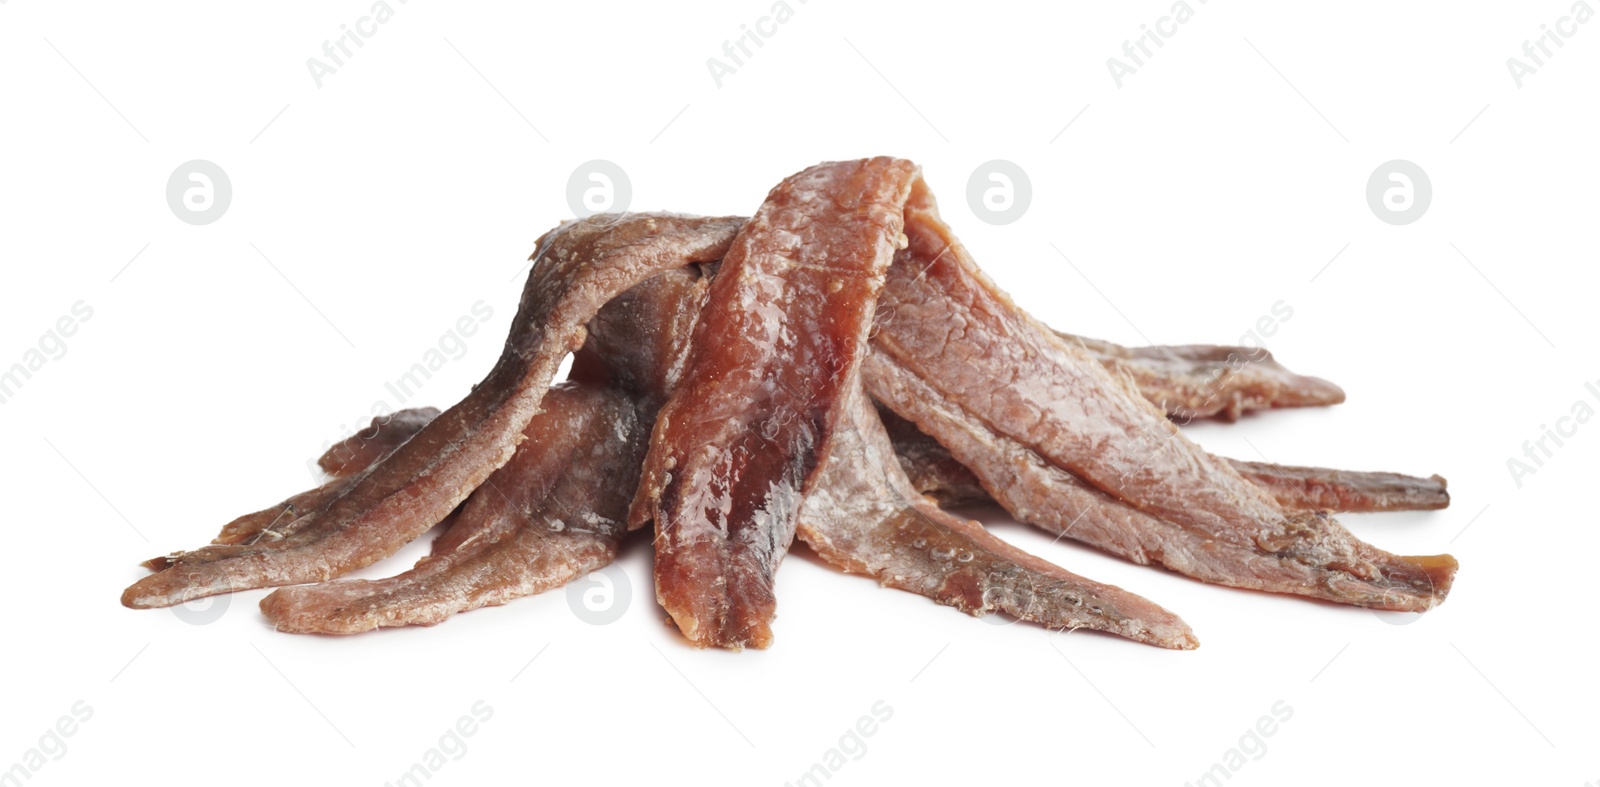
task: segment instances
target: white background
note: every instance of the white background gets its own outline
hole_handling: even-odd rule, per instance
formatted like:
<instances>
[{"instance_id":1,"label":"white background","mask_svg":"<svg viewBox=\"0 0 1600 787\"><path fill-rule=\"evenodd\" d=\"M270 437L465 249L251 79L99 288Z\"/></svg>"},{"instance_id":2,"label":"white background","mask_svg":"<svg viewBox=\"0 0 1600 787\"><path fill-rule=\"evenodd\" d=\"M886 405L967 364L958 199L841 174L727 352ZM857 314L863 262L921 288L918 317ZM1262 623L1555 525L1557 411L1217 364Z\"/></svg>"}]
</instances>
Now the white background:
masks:
<instances>
[{"instance_id":1,"label":"white background","mask_svg":"<svg viewBox=\"0 0 1600 787\"><path fill-rule=\"evenodd\" d=\"M1592 555L1600 543L1590 495L1600 451L1600 423L1588 423L1518 488L1505 463L1571 407L1600 376L1595 328L1598 22L1586 24L1518 88L1504 62L1569 10L1566 0L1503 4L1195 2L1193 17L1118 89L1105 63L1171 7L1163 0L1098 10L1003 3L881 6L810 0L718 88L705 63L770 8L766 0L696 4L451 4L410 0L319 88L305 65L369 3L8 3L0 4L0 330L0 366L15 363L80 299L94 315L0 410L7 529L0 768L11 768L80 699L94 712L27 784L102 784L118 781L383 784L399 777L480 699L494 714L428 784L570 783L579 780L778 785L800 778L880 699L894 712L830 784L1004 782L1182 784L1199 778L1281 699L1294 713L1228 784L1330 784L1356 780L1578 785L1598 780ZM570 214L564 184L580 162L606 158L630 174L634 209L748 214L780 178L817 161L880 154L918 160L956 230L999 284L1053 326L1128 343L1235 342L1280 299L1294 314L1267 343L1290 368L1340 382L1348 404L1188 428L1208 448L1225 456L1448 476L1453 505L1441 512L1341 517L1358 535L1399 554L1455 553L1463 567L1448 603L1418 619L1216 587L1063 543L991 515L997 534L1072 570L1138 592L1185 616L1204 646L1173 653L1106 636L988 623L828 568L800 546L780 574L775 646L766 652L697 652L684 645L649 593L648 542L631 541L623 561L634 602L611 626L582 623L559 592L461 616L437 627L329 639L273 633L255 608L264 591L240 593L210 626L117 604L143 558L207 542L224 521L310 486L309 462L391 395L385 390L481 299L494 311L484 329L409 404L450 405L489 369L512 316L532 239ZM1391 158L1415 161L1432 177L1433 203L1420 221L1400 228L1377 221L1363 196L1368 175ZM980 222L964 197L968 175L988 159L1013 160L1029 173L1035 195L1025 217L1005 227ZM168 175L192 158L217 162L233 182L229 211L207 227L178 222L164 198ZM422 543L360 575L395 574L421 555Z\"/></svg>"}]
</instances>

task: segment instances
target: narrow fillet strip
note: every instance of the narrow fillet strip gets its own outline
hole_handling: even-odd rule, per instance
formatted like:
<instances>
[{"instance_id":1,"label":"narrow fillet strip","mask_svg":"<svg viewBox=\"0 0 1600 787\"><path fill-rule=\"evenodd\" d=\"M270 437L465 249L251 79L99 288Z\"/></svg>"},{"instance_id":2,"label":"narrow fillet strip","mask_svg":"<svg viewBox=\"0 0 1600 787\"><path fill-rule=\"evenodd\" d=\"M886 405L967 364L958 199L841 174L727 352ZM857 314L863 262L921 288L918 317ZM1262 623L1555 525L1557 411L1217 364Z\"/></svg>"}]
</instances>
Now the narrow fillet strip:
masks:
<instances>
[{"instance_id":1,"label":"narrow fillet strip","mask_svg":"<svg viewBox=\"0 0 1600 787\"><path fill-rule=\"evenodd\" d=\"M1139 562L1155 562L1212 582L1297 594L1365 606L1418 611L1430 608L1445 598L1457 565L1450 556L1405 559L1360 542L1324 513L1287 512L1269 494L1191 442L1131 385L1020 310L984 276L939 218L932 195L919 180L906 207L907 245L890 270L879 313L872 360L863 376L870 394L944 443L1018 519L1036 523L1048 513L1001 495L1016 479L1002 476L995 462L1028 463L1069 473L1131 512L1117 538L1099 538L1073 527L1071 535ZM960 422L992 437L984 454L959 448L953 437ZM1208 558L1198 569L1185 542L1203 546ZM1055 486L1033 489L1044 500ZM916 405L946 410L942 418ZM1175 555L1168 561L1165 545L1171 541ZM1013 446L1033 453L1032 459L1011 450ZM1086 506L1059 506L1084 512Z\"/></svg>"},{"instance_id":2,"label":"narrow fillet strip","mask_svg":"<svg viewBox=\"0 0 1600 787\"><path fill-rule=\"evenodd\" d=\"M688 371L659 414L629 525L656 524L655 576L658 599L692 645L766 648L775 607L773 575L792 540L800 503L842 411L842 399L864 353L875 304L901 232L902 206L918 170L908 161L880 158L814 166L780 183L736 237L710 287L707 304L695 330Z\"/></svg>"},{"instance_id":3,"label":"narrow fillet strip","mask_svg":"<svg viewBox=\"0 0 1600 787\"><path fill-rule=\"evenodd\" d=\"M1445 479L1437 475L1426 478L1393 473L1292 466L1222 458L1248 480L1269 492L1285 509L1297 511L1382 512L1443 509L1450 502ZM946 505L979 504L993 502L970 469L955 459L941 444L891 411L880 411L903 467L917 491L930 495Z\"/></svg>"},{"instance_id":4,"label":"narrow fillet strip","mask_svg":"<svg viewBox=\"0 0 1600 787\"><path fill-rule=\"evenodd\" d=\"M318 460L319 467L329 476L335 478L346 478L357 474L380 461L418 433L442 413L436 408L426 407L400 410L385 416L375 417L368 428L358 432L331 446Z\"/></svg>"},{"instance_id":5,"label":"narrow fillet strip","mask_svg":"<svg viewBox=\"0 0 1600 787\"><path fill-rule=\"evenodd\" d=\"M1346 396L1340 387L1320 378L1296 374L1284 367L1265 349L1233 346L1188 345L1129 348L1104 341L1057 332L1063 339L1079 345L1115 375L1127 377L1145 397L1181 424L1197 418L1218 417L1232 422L1245 412L1267 408L1323 406L1342 403Z\"/></svg>"},{"instance_id":6,"label":"narrow fillet strip","mask_svg":"<svg viewBox=\"0 0 1600 787\"><path fill-rule=\"evenodd\" d=\"M907 590L974 615L998 611L1054 628L1099 630L1168 648L1193 648L1198 643L1186 625L1173 614L1127 591L1087 580L1012 547L969 520L949 515L915 491L895 460L876 411L867 405L858 380L851 378L848 408L799 514L797 534L824 559L847 572L870 575L886 586ZM616 298L591 322L589 339L574 365L573 376L622 387L640 402L664 402L676 384L707 289L707 280L693 267L661 274Z\"/></svg>"},{"instance_id":7,"label":"narrow fillet strip","mask_svg":"<svg viewBox=\"0 0 1600 787\"><path fill-rule=\"evenodd\" d=\"M1284 508L1292 510L1323 510L1335 512L1389 512L1419 510L1435 510L1447 508L1450 500L1445 479L1437 474L1427 478L1377 471L1354 471L1284 465L1226 459L1242 476L1270 492Z\"/></svg>"},{"instance_id":8,"label":"narrow fillet strip","mask_svg":"<svg viewBox=\"0 0 1600 787\"><path fill-rule=\"evenodd\" d=\"M464 400L434 420L386 458L353 477L350 484L306 513L295 532L285 538L248 544L214 545L168 557L163 569L126 589L122 601L129 607L169 606L214 593L327 580L388 556L444 518L492 473L512 458L523 429L536 412L561 359L583 344L584 326L607 300L666 267L719 259L727 252L727 238L742 220L639 214L622 217L603 215L565 225L542 237L506 348L492 372Z\"/></svg>"},{"instance_id":9,"label":"narrow fillet strip","mask_svg":"<svg viewBox=\"0 0 1600 787\"><path fill-rule=\"evenodd\" d=\"M319 487L298 494L270 508L240 517L225 525L213 544L251 544L263 539L276 540L290 536L306 521L304 517L348 488L354 475L383 459L412 437L439 414L437 408L404 409L385 417L375 417L369 427L332 446L319 460L319 465L331 479ZM158 571L168 566L172 558L162 557L146 561L145 566Z\"/></svg>"},{"instance_id":10,"label":"narrow fillet strip","mask_svg":"<svg viewBox=\"0 0 1600 787\"><path fill-rule=\"evenodd\" d=\"M431 554L406 573L380 580L344 580L280 589L261 601L261 609L279 630L297 633L346 634L399 625L434 625L459 612L502 603L558 587L612 562L623 535L628 493L636 484L647 432L640 427L633 403L618 392L570 383L553 387L544 398L542 411L531 420L517 453L469 497Z\"/></svg>"}]
</instances>

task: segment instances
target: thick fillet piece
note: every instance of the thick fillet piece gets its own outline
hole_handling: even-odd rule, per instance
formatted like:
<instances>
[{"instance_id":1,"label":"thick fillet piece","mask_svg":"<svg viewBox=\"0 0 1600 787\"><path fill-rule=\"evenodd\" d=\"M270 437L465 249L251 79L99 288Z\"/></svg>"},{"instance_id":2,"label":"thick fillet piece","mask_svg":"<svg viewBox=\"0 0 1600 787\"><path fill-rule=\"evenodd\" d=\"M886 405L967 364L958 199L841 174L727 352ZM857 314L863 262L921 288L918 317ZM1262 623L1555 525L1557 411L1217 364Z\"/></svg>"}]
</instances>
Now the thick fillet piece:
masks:
<instances>
[{"instance_id":1,"label":"thick fillet piece","mask_svg":"<svg viewBox=\"0 0 1600 787\"><path fill-rule=\"evenodd\" d=\"M740 219L687 217L670 214L600 215L559 227L542 237L506 347L493 370L464 400L440 415L390 455L352 478L351 484L306 514L287 538L250 544L214 545L169 557L165 568L126 589L122 601L129 607L165 607L220 592L327 580L386 557L446 517L495 470L510 460L530 419L534 416L562 358L582 345L587 321L612 297L665 268L723 257L730 232L741 224Z\"/></svg>"},{"instance_id":2,"label":"thick fillet piece","mask_svg":"<svg viewBox=\"0 0 1600 787\"><path fill-rule=\"evenodd\" d=\"M874 308L901 232L903 203L918 169L908 161L879 158L816 165L781 182L734 240L710 288L708 300L696 328L687 373L659 414L629 525L656 524L655 574L658 599L687 639L698 647L763 648L770 644L774 573L792 540L800 503L841 412L841 402L864 354Z\"/></svg>"},{"instance_id":3,"label":"thick fillet piece","mask_svg":"<svg viewBox=\"0 0 1600 787\"><path fill-rule=\"evenodd\" d=\"M826 560L845 571L872 576L885 586L907 590L974 615L998 611L1054 628L1099 630L1168 648L1193 648L1198 643L1186 625L1172 613L1121 589L1087 580L1012 547L969 520L950 515L914 491L893 456L877 412L868 405L857 380L850 381L851 400L799 514L797 534ZM695 267L665 272L616 298L590 324L589 340L575 362L572 375L623 388L640 403L662 402L677 384L707 289L707 279ZM640 417L650 418L645 404Z\"/></svg>"},{"instance_id":4,"label":"thick fillet piece","mask_svg":"<svg viewBox=\"0 0 1600 787\"><path fill-rule=\"evenodd\" d=\"M1115 375L1127 377L1147 399L1182 424L1197 418L1218 417L1232 422L1245 412L1267 408L1325 406L1344 402L1344 390L1327 380L1295 373L1280 365L1266 349L1237 346L1196 345L1158 346L1130 348L1104 341L1057 332L1065 340L1078 344Z\"/></svg>"},{"instance_id":5,"label":"thick fillet piece","mask_svg":"<svg viewBox=\"0 0 1600 787\"><path fill-rule=\"evenodd\" d=\"M800 514L799 536L822 557L845 571L873 576L883 585L910 591L977 616L996 610L1052 628L1099 630L1168 649L1194 649L1200 644L1188 626L1176 615L1137 595L1080 577L1012 546L987 532L979 523L947 513L911 488L875 409L858 387L854 389L849 424L842 425Z\"/></svg>"},{"instance_id":6,"label":"thick fillet piece","mask_svg":"<svg viewBox=\"0 0 1600 787\"><path fill-rule=\"evenodd\" d=\"M1248 480L1269 492L1286 509L1300 511L1356 512L1360 513L1442 509L1448 507L1449 499L1445 479L1437 475L1425 478L1394 473L1293 466L1222 458ZM993 502L971 470L955 459L943 445L891 411L879 409L902 465L917 491L934 497L946 506Z\"/></svg>"},{"instance_id":7,"label":"thick fillet piece","mask_svg":"<svg viewBox=\"0 0 1600 787\"><path fill-rule=\"evenodd\" d=\"M407 572L380 580L343 580L279 589L260 602L262 611L278 630L297 633L347 634L400 625L434 625L459 612L502 603L552 589L611 563L624 533L629 492L636 484L648 432L641 428L633 403L621 393L568 382L550 389L511 461L496 471L465 502L449 530L435 543L433 553Z\"/></svg>"},{"instance_id":8,"label":"thick fillet piece","mask_svg":"<svg viewBox=\"0 0 1600 787\"><path fill-rule=\"evenodd\" d=\"M1441 602L1458 566L1450 556L1408 558L1392 555L1360 541L1322 512L1286 512L1273 497L1191 442L1125 379L1114 376L1080 347L1066 341L1021 311L985 277L939 218L931 193L919 180L907 205L905 229L909 243L889 272L873 346L873 360L863 371L871 395L945 444L1019 520L1036 523L1049 511L1001 495L1017 482L999 473L1003 462L1030 463L1010 448L1024 448L1038 465L1081 480L1120 506L1121 526L1102 534L1072 527L1071 536L1140 562L1154 562L1208 581L1387 609L1423 611ZM981 431L976 451L964 452L951 438L958 416ZM1044 504L1063 486L1034 486L1035 505ZM918 402L947 409L945 418L912 409ZM893 388L896 369L922 386Z\"/></svg>"}]
</instances>

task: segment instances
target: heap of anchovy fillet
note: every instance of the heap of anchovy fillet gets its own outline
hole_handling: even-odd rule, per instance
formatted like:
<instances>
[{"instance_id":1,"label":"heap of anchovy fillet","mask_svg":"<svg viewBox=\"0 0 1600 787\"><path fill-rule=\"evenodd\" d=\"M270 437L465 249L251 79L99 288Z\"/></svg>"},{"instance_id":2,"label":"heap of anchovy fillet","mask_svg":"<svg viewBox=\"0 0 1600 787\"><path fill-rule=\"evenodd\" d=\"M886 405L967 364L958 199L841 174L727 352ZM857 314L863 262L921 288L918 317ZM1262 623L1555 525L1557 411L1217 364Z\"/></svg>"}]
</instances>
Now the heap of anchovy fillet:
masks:
<instances>
[{"instance_id":1,"label":"heap of anchovy fillet","mask_svg":"<svg viewBox=\"0 0 1600 787\"><path fill-rule=\"evenodd\" d=\"M1249 463L1212 456L1184 436L1170 419L1342 402L1344 392L1326 381L1292 374L1260 351L1210 346L1131 348L1056 333L1017 308L982 272L939 217L932 194L911 161L876 158L816 165L780 182L752 218L649 214L602 215L564 224L541 238L505 351L483 382L450 410L404 410L335 446L321 459L328 483L227 524L213 544L147 562L153 572L124 591L123 604L146 609L242 589L284 586L261 601L263 613L283 632L352 633L388 626L435 624L456 613L560 587L612 562L627 531L654 525L654 578L659 602L695 646L767 647L775 613L774 574L796 535L831 564L977 615L997 611L1054 628L1099 630L1170 649L1199 645L1182 619L1140 596L1080 577L1011 546L938 504L992 499L1017 519L1142 564L1153 563L1202 581L1388 610L1424 611L1444 600L1458 565L1451 556L1399 557L1358 540L1329 512L1444 508L1444 479ZM448 526L415 568L388 579L328 581L382 559L443 521ZM552 384L560 362L574 352L568 380Z\"/></svg>"}]
</instances>

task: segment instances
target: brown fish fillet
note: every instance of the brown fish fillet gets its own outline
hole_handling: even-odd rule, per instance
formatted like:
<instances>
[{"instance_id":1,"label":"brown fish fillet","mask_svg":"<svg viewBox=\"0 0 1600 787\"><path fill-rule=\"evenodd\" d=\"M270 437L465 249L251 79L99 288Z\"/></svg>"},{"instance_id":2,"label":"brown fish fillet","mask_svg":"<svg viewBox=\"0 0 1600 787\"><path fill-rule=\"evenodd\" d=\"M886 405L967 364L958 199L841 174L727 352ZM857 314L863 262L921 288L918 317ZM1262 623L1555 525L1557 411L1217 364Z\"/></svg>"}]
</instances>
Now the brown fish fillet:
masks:
<instances>
[{"instance_id":1,"label":"brown fish fillet","mask_svg":"<svg viewBox=\"0 0 1600 787\"><path fill-rule=\"evenodd\" d=\"M1334 395L1275 365L1232 369L1236 348L1119 348L1065 340L1019 310L982 274L938 218L932 197L909 161L877 159L820 165L784 181L751 221L661 215L602 217L566 225L542 238L513 331L496 369L465 400L395 446L356 446L333 462L346 477L231 523L215 545L152 562L159 571L124 592L128 606L161 606L228 590L327 579L382 558L455 510L462 517L413 573L375 583L340 583L278 592L263 607L289 629L349 632L403 623L434 623L451 613L553 586L615 555L616 521L596 540L550 540L550 512L578 516L609 504L620 514L627 482L607 498L598 487L638 469L639 444L616 465L604 464L605 429L575 424L565 387L546 395L560 357L586 343L585 327L609 300L662 271L723 266L710 283L673 279L687 291L672 317L693 325L686 350L671 322L634 348L646 366L632 378L615 370L596 341L574 363L574 378L662 392L645 406L663 401L629 523L657 522L657 595L691 643L764 648L771 639L772 576L798 526L843 565L974 613L1000 608L1054 626L1090 626L1173 648L1195 645L1183 622L1140 598L1077 577L1008 547L915 494L862 387L941 441L1013 515L1142 562L1154 562L1208 581L1396 610L1424 610L1442 601L1457 568L1453 557L1400 558L1359 541L1324 513L1293 512L1265 488L1275 482L1299 483L1301 496L1341 500L1306 468L1275 468L1266 483L1191 444L1164 415L1237 414L1258 406L1323 403ZM586 436L567 447L522 443L544 407L555 426ZM622 395L580 382L570 386L621 406L637 436L650 418ZM493 500L496 478L528 481L516 495ZM1352 504L1389 504L1370 495Z\"/></svg>"},{"instance_id":2,"label":"brown fish fillet","mask_svg":"<svg viewBox=\"0 0 1600 787\"><path fill-rule=\"evenodd\" d=\"M949 514L913 489L897 461L878 414L857 387L851 401L852 422L838 430L832 449L803 505L799 522L799 536L827 561L850 573L871 575L883 585L913 592L974 615L997 611L1053 628L1099 630L1165 648L1194 649L1199 641L1182 619L1149 601L1120 588L1088 580L1015 548L987 532L979 523Z\"/></svg>"},{"instance_id":3,"label":"brown fish fillet","mask_svg":"<svg viewBox=\"0 0 1600 787\"><path fill-rule=\"evenodd\" d=\"M1357 512L1361 513L1443 509L1450 503L1445 479L1437 475L1425 478L1394 473L1280 465L1218 457L1250 481L1266 490L1286 509L1304 511ZM993 502L972 471L955 459L941 444L889 410L879 410L905 472L919 492L933 496L946 506Z\"/></svg>"},{"instance_id":4,"label":"brown fish fillet","mask_svg":"<svg viewBox=\"0 0 1600 787\"><path fill-rule=\"evenodd\" d=\"M236 518L225 525L211 543L215 545L252 544L262 540L278 540L290 536L307 521L306 516L339 495L351 485L352 478L332 478L320 486L292 496L274 506ZM167 568L183 553L176 554L151 559L142 563L148 568L157 571Z\"/></svg>"},{"instance_id":5,"label":"brown fish fillet","mask_svg":"<svg viewBox=\"0 0 1600 787\"><path fill-rule=\"evenodd\" d=\"M624 391L636 400L642 421L653 427L657 413L683 378L688 364L692 338L706 300L715 264L689 265L664 271L623 293L605 305L588 325L588 335L582 350L576 355L568 378Z\"/></svg>"},{"instance_id":6,"label":"brown fish fillet","mask_svg":"<svg viewBox=\"0 0 1600 787\"><path fill-rule=\"evenodd\" d=\"M467 499L446 535L436 542L434 552L405 573L381 580L343 580L279 589L261 601L261 609L278 630L297 633L347 634L400 625L434 625L461 611L503 603L560 586L612 562L626 528L623 523L631 489L635 487L648 433L640 427L633 403L618 392L570 383L550 388L539 412L530 422L515 455Z\"/></svg>"},{"instance_id":7,"label":"brown fish fillet","mask_svg":"<svg viewBox=\"0 0 1600 787\"><path fill-rule=\"evenodd\" d=\"M1450 501L1446 479L1436 474L1428 478L1379 471L1355 471L1285 465L1225 459L1245 478L1267 490L1287 509L1369 513L1445 509Z\"/></svg>"},{"instance_id":8,"label":"brown fish fillet","mask_svg":"<svg viewBox=\"0 0 1600 787\"><path fill-rule=\"evenodd\" d=\"M443 519L494 471L510 460L529 420L534 416L562 358L582 345L585 324L612 297L665 268L719 259L726 253L729 233L743 223L739 219L686 217L669 214L637 214L622 217L603 215L564 225L542 237L504 353L490 374L460 403L438 417L388 457L354 477L350 485L306 514L293 535L267 543L215 545L175 555L164 569L133 584L122 596L129 607L163 607L219 592L327 580L386 557Z\"/></svg>"},{"instance_id":9,"label":"brown fish fillet","mask_svg":"<svg viewBox=\"0 0 1600 787\"><path fill-rule=\"evenodd\" d=\"M773 575L792 540L800 502L841 412L841 395L861 361L878 294L901 232L901 205L918 170L908 161L880 158L814 166L781 182L736 237L710 287L707 304L697 327L687 373L658 416L630 526L656 522L655 573L658 599L688 640L699 647L767 647L774 610Z\"/></svg>"},{"instance_id":10,"label":"brown fish fillet","mask_svg":"<svg viewBox=\"0 0 1600 787\"><path fill-rule=\"evenodd\" d=\"M826 560L847 572L871 575L884 585L910 591L975 615L998 611L1054 628L1100 630L1163 647L1187 649L1198 645L1188 626L1170 612L1124 590L1088 580L1025 553L992 536L977 523L947 514L914 491L893 457L877 414L853 379L849 408L798 516L797 534ZM573 368L573 379L584 377L624 388L641 402L665 402L682 369L708 283L696 267L663 273L616 298L590 323L589 339Z\"/></svg>"},{"instance_id":11,"label":"brown fish fillet","mask_svg":"<svg viewBox=\"0 0 1600 787\"><path fill-rule=\"evenodd\" d=\"M590 323L585 344L575 358L570 382L551 389L542 412L531 420L513 460L495 472L452 516L448 530L434 542L432 555L404 574L376 581L343 580L278 590L261 602L263 611L279 630L297 633L343 634L401 625L433 625L456 613L553 589L613 561L624 530L621 524L639 473L650 429L633 411L647 407L651 418L682 372L693 325L705 296L706 281L694 265L662 272L607 303ZM399 411L331 448L320 462L329 473L346 476L364 470L425 426L439 411L428 408ZM611 388L628 391L627 395L598 393Z\"/></svg>"},{"instance_id":12,"label":"brown fish fillet","mask_svg":"<svg viewBox=\"0 0 1600 787\"><path fill-rule=\"evenodd\" d=\"M401 409L388 415L374 417L369 427L350 436L329 448L318 460L319 467L332 478L341 478L354 475L379 462L437 418L442 413L436 407Z\"/></svg>"},{"instance_id":13,"label":"brown fish fillet","mask_svg":"<svg viewBox=\"0 0 1600 787\"><path fill-rule=\"evenodd\" d=\"M1019 520L1097 547L1143 565L1157 564L1203 581L1230 586L1289 593L1378 608L1418 611L1428 608L1447 592L1456 564L1450 557L1399 558L1360 542L1322 511L1287 514L1276 530L1239 528L1208 531L1159 518L1091 485L1022 444L991 431L983 422L941 397L937 391L884 356L874 353L863 366L864 381L884 402L917 423L937 423L940 441L982 480L985 491Z\"/></svg>"},{"instance_id":14,"label":"brown fish fillet","mask_svg":"<svg viewBox=\"0 0 1600 787\"><path fill-rule=\"evenodd\" d=\"M335 497L351 484L353 476L387 456L440 414L435 407L400 410L387 416L374 417L369 427L332 446L319 460L319 466L332 478L321 486L295 495L272 507L239 517L225 525L212 544L250 544L263 539L276 540L292 534L306 521L304 516ZM160 570L170 565L171 555L147 560L144 565L153 570Z\"/></svg>"},{"instance_id":15,"label":"brown fish fillet","mask_svg":"<svg viewBox=\"0 0 1600 787\"><path fill-rule=\"evenodd\" d=\"M931 194L919 180L907 205L905 229L909 242L889 271L865 382L872 396L937 438L984 481L985 487L1019 519L1036 523L1042 512L1000 494L1015 479L1002 476L1001 467L1030 461L1008 449L1015 445L1032 453L1038 465L1071 473L1108 497L1126 503L1128 529L1098 542L1074 527L1072 536L1141 562L1151 560L1209 581L1303 595L1366 606L1415 611L1429 609L1444 599L1457 564L1449 556L1404 559L1361 542L1324 514L1286 512L1270 495L1191 442L1129 383L1018 309L979 269L942 222ZM1192 539L1210 554L1203 570L1180 556L1168 561L1162 547L1171 540L1176 550ZM983 451L958 449L956 424L963 421L989 435ZM1059 485L1033 488L1042 504Z\"/></svg>"},{"instance_id":16,"label":"brown fish fillet","mask_svg":"<svg viewBox=\"0 0 1600 787\"><path fill-rule=\"evenodd\" d=\"M1329 381L1290 372L1262 348L1204 345L1155 346L1131 348L1100 340L1057 332L1063 339L1078 344L1115 375L1124 376L1135 384L1143 396L1180 423L1213 416L1233 422L1244 412L1267 408L1321 406L1341 403L1346 399L1343 390Z\"/></svg>"}]
</instances>

